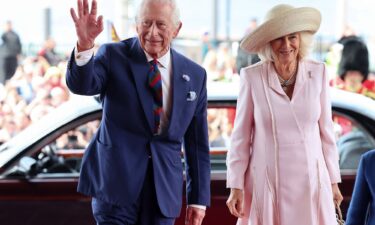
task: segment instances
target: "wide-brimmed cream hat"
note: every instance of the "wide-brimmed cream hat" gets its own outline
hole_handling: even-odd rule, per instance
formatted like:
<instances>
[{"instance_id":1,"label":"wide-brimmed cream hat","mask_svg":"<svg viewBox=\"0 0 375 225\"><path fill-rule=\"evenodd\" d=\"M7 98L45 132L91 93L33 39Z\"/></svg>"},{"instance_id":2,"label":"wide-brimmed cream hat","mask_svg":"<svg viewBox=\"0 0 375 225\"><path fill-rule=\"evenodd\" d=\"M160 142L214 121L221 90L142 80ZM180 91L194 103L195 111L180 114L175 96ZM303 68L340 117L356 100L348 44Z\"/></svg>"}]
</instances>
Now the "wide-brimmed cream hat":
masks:
<instances>
[{"instance_id":1,"label":"wide-brimmed cream hat","mask_svg":"<svg viewBox=\"0 0 375 225\"><path fill-rule=\"evenodd\" d=\"M240 45L241 48L249 52L254 53L258 52L260 48L261 48L271 41L275 39L292 33L304 31L309 31L315 33L319 28L321 21L321 16L320 12L316 9L311 7L304 7L296 8L292 6L284 4L280 4L271 8L267 14L263 23L245 37L242 41Z\"/></svg>"}]
</instances>

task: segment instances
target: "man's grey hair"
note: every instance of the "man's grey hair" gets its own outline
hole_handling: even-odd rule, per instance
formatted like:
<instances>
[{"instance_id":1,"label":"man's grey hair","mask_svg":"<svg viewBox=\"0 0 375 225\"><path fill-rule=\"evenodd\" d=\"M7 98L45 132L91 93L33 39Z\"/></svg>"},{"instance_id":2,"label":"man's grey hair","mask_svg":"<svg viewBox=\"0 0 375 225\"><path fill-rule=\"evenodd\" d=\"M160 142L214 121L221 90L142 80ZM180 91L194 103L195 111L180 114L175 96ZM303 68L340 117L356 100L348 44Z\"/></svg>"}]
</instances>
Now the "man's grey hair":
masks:
<instances>
[{"instance_id":1,"label":"man's grey hair","mask_svg":"<svg viewBox=\"0 0 375 225\"><path fill-rule=\"evenodd\" d=\"M307 31L302 31L304 32L297 32L300 36L300 47L298 55L298 60L300 60L308 56L312 47L313 39L313 35L312 33ZM267 43L266 45L259 50L258 55L262 62L263 61L269 61L273 62L274 60L273 51L270 43Z\"/></svg>"},{"instance_id":2,"label":"man's grey hair","mask_svg":"<svg viewBox=\"0 0 375 225\"><path fill-rule=\"evenodd\" d=\"M180 23L180 13L179 9L175 0L142 0L142 1L138 7L138 9L135 18L135 22L138 23L141 15L142 11L146 5L150 2L168 4L171 6L172 10L172 21L176 28L177 27L178 27Z\"/></svg>"}]
</instances>

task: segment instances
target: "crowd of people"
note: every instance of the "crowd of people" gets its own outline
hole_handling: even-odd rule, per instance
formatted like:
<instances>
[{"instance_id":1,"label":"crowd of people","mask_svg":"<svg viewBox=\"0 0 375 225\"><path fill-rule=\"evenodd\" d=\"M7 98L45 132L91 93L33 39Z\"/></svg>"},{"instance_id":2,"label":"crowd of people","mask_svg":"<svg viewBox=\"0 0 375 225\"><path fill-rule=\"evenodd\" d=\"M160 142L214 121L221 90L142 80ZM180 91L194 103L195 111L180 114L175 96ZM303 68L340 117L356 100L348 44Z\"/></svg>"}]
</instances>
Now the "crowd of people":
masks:
<instances>
[{"instance_id":1,"label":"crowd of people","mask_svg":"<svg viewBox=\"0 0 375 225\"><path fill-rule=\"evenodd\" d=\"M47 50L45 45L39 53L33 56L24 56L18 55L16 66L13 73L5 78L0 84L0 143L5 142L24 129L33 122L37 121L52 110L68 100L70 95L65 83L66 60L63 57L59 58L57 53L51 54L51 49ZM52 38L46 41L51 42ZM52 54L54 56L51 62ZM4 68L7 66L3 64Z\"/></svg>"}]
</instances>

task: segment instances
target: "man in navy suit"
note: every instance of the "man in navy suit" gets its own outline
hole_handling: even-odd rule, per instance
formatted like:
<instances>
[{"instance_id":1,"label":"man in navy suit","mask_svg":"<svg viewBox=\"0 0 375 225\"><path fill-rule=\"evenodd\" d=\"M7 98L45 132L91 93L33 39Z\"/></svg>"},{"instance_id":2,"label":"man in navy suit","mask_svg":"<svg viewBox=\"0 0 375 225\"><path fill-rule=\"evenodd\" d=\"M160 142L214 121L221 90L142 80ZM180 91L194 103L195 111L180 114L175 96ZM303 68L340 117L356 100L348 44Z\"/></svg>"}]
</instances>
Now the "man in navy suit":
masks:
<instances>
[{"instance_id":1,"label":"man in navy suit","mask_svg":"<svg viewBox=\"0 0 375 225\"><path fill-rule=\"evenodd\" d=\"M181 160L181 149L183 145L184 152L186 179L186 196L188 206L186 210L186 224L200 225L205 215L205 209L210 203L210 164L207 127L207 106L206 73L204 69L171 48L171 42L177 35L181 27L178 10L174 0L143 0L136 17L137 38L132 38L119 42L102 45L93 57L93 48L95 39L103 29L103 20L101 16L97 17L97 2L93 0L90 10L88 0L78 0L78 14L71 8L71 15L75 24L78 41L68 64L67 77L67 84L72 92L82 95L101 95L103 110L101 125L86 151L83 160L78 188L79 192L93 197L92 204L93 214L98 224L137 224L144 225L173 224L181 209L183 188L183 166ZM162 85L162 110L156 115L154 111L155 98L148 82L149 70L156 67L160 70ZM151 67L149 62L157 60L157 66ZM155 122L156 116L160 116L160 127Z\"/></svg>"},{"instance_id":2,"label":"man in navy suit","mask_svg":"<svg viewBox=\"0 0 375 225\"><path fill-rule=\"evenodd\" d=\"M375 170L375 149L362 155L358 168L355 184L352 197L348 211L347 216L346 225L375 225L375 178L374 174Z\"/></svg>"}]
</instances>

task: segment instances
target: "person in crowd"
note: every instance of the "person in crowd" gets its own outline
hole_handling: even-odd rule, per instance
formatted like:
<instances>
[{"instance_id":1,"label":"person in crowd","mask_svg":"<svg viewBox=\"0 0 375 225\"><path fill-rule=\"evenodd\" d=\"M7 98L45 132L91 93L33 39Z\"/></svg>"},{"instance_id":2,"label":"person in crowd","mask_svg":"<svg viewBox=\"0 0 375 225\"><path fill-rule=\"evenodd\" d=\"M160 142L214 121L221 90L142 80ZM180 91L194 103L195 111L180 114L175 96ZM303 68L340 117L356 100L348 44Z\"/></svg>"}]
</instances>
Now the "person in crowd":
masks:
<instances>
[{"instance_id":1,"label":"person in crowd","mask_svg":"<svg viewBox=\"0 0 375 225\"><path fill-rule=\"evenodd\" d=\"M227 81L232 81L234 77L233 78L234 72L234 63L235 65L234 59L232 56L229 43L221 42L217 48L213 48L209 50L201 65L207 70L208 82Z\"/></svg>"},{"instance_id":2,"label":"person in crowd","mask_svg":"<svg viewBox=\"0 0 375 225\"><path fill-rule=\"evenodd\" d=\"M218 62L218 56L217 49L215 48L211 48L206 54L204 59L203 60L202 65L206 71L207 73L208 78L208 82L213 81L218 77L219 77Z\"/></svg>"},{"instance_id":3,"label":"person in crowd","mask_svg":"<svg viewBox=\"0 0 375 225\"><path fill-rule=\"evenodd\" d=\"M257 54L255 53L250 53L245 50L244 50L239 46L237 51L236 62L236 69L239 74L241 72L239 71L243 68L256 63L260 61L260 60ZM253 18L250 23L249 27L246 29L244 37L250 33L254 30L256 29L258 23L256 18Z\"/></svg>"},{"instance_id":4,"label":"person in crowd","mask_svg":"<svg viewBox=\"0 0 375 225\"><path fill-rule=\"evenodd\" d=\"M22 50L22 48L20 38L18 34L13 30L12 22L11 21L7 21L5 25L5 30L1 37L3 43L0 47L0 53L2 66L0 69L1 74L0 75L1 80L0 81L1 83L5 83L5 81L9 80L14 74L18 65L18 60L21 54Z\"/></svg>"},{"instance_id":5,"label":"person in crowd","mask_svg":"<svg viewBox=\"0 0 375 225\"><path fill-rule=\"evenodd\" d=\"M348 211L346 219L346 225L375 225L375 209L374 205L375 195L375 179L374 175L375 167L375 149L370 151L369 151L362 155L359 165L356 177L353 194L351 200Z\"/></svg>"},{"instance_id":6,"label":"person in crowd","mask_svg":"<svg viewBox=\"0 0 375 225\"><path fill-rule=\"evenodd\" d=\"M340 89L356 93L362 94L371 98L375 99L375 81L369 80L367 79L369 74L369 54L368 49L365 43L359 37L355 36L351 36L341 40L343 47L341 58L339 65L338 72L339 77L332 81L331 85L336 87Z\"/></svg>"},{"instance_id":7,"label":"person in crowd","mask_svg":"<svg viewBox=\"0 0 375 225\"><path fill-rule=\"evenodd\" d=\"M333 126L327 75L324 63L314 61L307 59L313 36L320 27L321 15L317 9L310 7L297 8L286 4L280 4L270 9L265 18L264 23L247 36L241 43L241 47L249 52L257 52L261 59L260 63L242 69L240 76L241 82L234 128L231 138L231 144L227 157L227 187L231 189L227 203L230 213L239 218L237 224L255 225L266 224L280 225L284 224L329 225L336 224L335 209L335 202L339 205L343 198L337 185L341 180Z\"/></svg>"},{"instance_id":8,"label":"person in crowd","mask_svg":"<svg viewBox=\"0 0 375 225\"><path fill-rule=\"evenodd\" d=\"M218 77L213 78L212 80L215 81L231 81L233 77L233 73L235 70L235 61L231 53L230 43L225 42L221 42L223 43L220 43L217 51L217 65Z\"/></svg>"},{"instance_id":9,"label":"person in crowd","mask_svg":"<svg viewBox=\"0 0 375 225\"><path fill-rule=\"evenodd\" d=\"M202 35L202 61L204 60L208 52L212 49L213 49L213 46L212 41L210 35L211 34L207 31L205 31Z\"/></svg>"},{"instance_id":10,"label":"person in crowd","mask_svg":"<svg viewBox=\"0 0 375 225\"><path fill-rule=\"evenodd\" d=\"M119 42L105 44L101 46L96 54L92 58L95 39L103 30L103 16L97 17L97 2L92 0L90 10L88 0L78 0L78 10L71 9L71 15L75 25L78 40L68 64L66 79L69 88L74 94L89 95L100 94L103 104L103 119L84 155L78 187L78 191L92 197L92 208L94 217L98 224L140 224L145 225L174 224L175 218L179 216L182 204L183 170L181 159L181 148L183 143L186 174L186 191L187 197L186 224L200 225L205 215L205 209L210 203L210 163L207 122L207 109L206 73L203 68L177 52L171 46L171 42L177 36L182 25L179 18L179 10L174 0L143 0L136 15L136 29L139 36Z\"/></svg>"},{"instance_id":11,"label":"person in crowd","mask_svg":"<svg viewBox=\"0 0 375 225\"><path fill-rule=\"evenodd\" d=\"M57 66L60 61L61 63L61 57L57 54L55 50L56 44L55 40L51 37L46 40L42 48L38 53L39 58L40 57L43 57L48 63L51 66Z\"/></svg>"},{"instance_id":12,"label":"person in crowd","mask_svg":"<svg viewBox=\"0 0 375 225\"><path fill-rule=\"evenodd\" d=\"M44 75L44 88L51 90L56 87L65 88L65 82L64 80L65 76L63 76L63 70L62 70L58 67L53 66L48 68Z\"/></svg>"}]
</instances>

